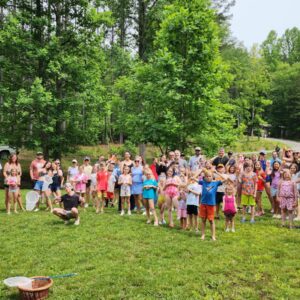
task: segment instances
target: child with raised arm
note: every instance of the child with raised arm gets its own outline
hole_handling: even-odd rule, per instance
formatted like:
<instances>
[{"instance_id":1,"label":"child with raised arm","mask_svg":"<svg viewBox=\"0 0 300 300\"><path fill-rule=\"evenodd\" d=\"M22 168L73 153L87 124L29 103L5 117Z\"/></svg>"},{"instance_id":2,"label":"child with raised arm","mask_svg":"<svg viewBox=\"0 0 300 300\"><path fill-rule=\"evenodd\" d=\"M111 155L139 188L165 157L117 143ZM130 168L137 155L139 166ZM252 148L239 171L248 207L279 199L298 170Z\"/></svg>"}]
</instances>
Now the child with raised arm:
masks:
<instances>
[{"instance_id":1,"label":"child with raised arm","mask_svg":"<svg viewBox=\"0 0 300 300\"><path fill-rule=\"evenodd\" d=\"M278 200L281 210L282 222L282 226L285 226L286 220L286 214L288 214L289 220L289 228L292 229L293 227L293 214L294 208L297 206L298 194L296 182L292 181L291 174L289 170L284 170L283 173L283 177L280 181L278 185L277 198L277 202Z\"/></svg>"},{"instance_id":2,"label":"child with raised arm","mask_svg":"<svg viewBox=\"0 0 300 300\"><path fill-rule=\"evenodd\" d=\"M204 180L200 180L198 184L202 185L202 192L200 208L199 216L201 217L202 221L201 229L202 233L201 238L203 241L205 238L205 233L206 221L208 220L210 224L211 233L212 239L214 242L216 240L215 231L214 215L215 211L216 201L216 194L218 186L222 185L222 181L213 181L213 177L212 172L206 170Z\"/></svg>"},{"instance_id":3,"label":"child with raised arm","mask_svg":"<svg viewBox=\"0 0 300 300\"><path fill-rule=\"evenodd\" d=\"M253 172L253 168L252 163L248 162L245 162L244 167L244 171L242 174L240 179L241 183L242 196L241 197L241 203L243 207L243 216L241 221L243 224L246 220L246 210L247 206L251 206L251 218L250 223L255 223L254 216L255 218L255 201L257 189L257 175Z\"/></svg>"},{"instance_id":4,"label":"child with raised arm","mask_svg":"<svg viewBox=\"0 0 300 300\"><path fill-rule=\"evenodd\" d=\"M198 232L198 215L199 199L202 192L202 186L198 184L197 179L196 177L191 177L190 180L188 187L187 185L187 190L188 192L186 204L187 204L187 211L189 228L190 228Z\"/></svg>"},{"instance_id":5,"label":"child with raised arm","mask_svg":"<svg viewBox=\"0 0 300 300\"><path fill-rule=\"evenodd\" d=\"M130 204L131 188L132 182L132 178L130 174L130 170L129 166L125 165L124 165L123 169L123 173L119 176L118 183L120 186L121 206L121 215L122 217L125 213L124 208L124 204L126 201L128 210L128 215L131 215Z\"/></svg>"},{"instance_id":6,"label":"child with raised arm","mask_svg":"<svg viewBox=\"0 0 300 300\"><path fill-rule=\"evenodd\" d=\"M147 224L151 224L150 213L151 212L154 217L154 226L158 226L158 220L155 209L154 204L154 200L156 196L157 182L154 178L152 174L151 170L147 170L145 173L146 178L143 183L143 199L144 205L146 209L147 220Z\"/></svg>"},{"instance_id":7,"label":"child with raised arm","mask_svg":"<svg viewBox=\"0 0 300 300\"><path fill-rule=\"evenodd\" d=\"M225 227L226 227L225 231L228 232L230 231L230 224L231 226L231 231L235 233L234 218L237 211L237 208L235 196L235 189L233 185L229 184L228 184L225 189L225 194L223 197L223 210L225 217Z\"/></svg>"}]
</instances>

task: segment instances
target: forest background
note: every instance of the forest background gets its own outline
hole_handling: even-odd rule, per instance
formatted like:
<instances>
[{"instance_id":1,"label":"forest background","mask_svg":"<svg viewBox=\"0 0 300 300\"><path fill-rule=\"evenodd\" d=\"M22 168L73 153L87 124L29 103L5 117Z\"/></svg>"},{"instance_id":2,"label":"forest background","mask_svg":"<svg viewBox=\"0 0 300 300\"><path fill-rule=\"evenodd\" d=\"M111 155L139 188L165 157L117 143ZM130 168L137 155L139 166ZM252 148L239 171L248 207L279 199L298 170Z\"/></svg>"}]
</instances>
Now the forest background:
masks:
<instances>
[{"instance_id":1,"label":"forest background","mask_svg":"<svg viewBox=\"0 0 300 300\"><path fill-rule=\"evenodd\" d=\"M233 38L230 32L230 9L235 3L231 0L108 0L89 1L85 0L20 0L6 1L0 0L0 142L29 149L41 149L47 157L55 158L75 150L76 146L114 143L151 144L160 148L162 152L175 147L183 150L194 145L201 145L207 153L213 153L218 147L231 145L243 135L261 135L264 129L273 136L300 139L300 30L296 28L287 29L281 37L275 31L271 31L264 42L248 50L238 41Z\"/></svg>"}]
</instances>

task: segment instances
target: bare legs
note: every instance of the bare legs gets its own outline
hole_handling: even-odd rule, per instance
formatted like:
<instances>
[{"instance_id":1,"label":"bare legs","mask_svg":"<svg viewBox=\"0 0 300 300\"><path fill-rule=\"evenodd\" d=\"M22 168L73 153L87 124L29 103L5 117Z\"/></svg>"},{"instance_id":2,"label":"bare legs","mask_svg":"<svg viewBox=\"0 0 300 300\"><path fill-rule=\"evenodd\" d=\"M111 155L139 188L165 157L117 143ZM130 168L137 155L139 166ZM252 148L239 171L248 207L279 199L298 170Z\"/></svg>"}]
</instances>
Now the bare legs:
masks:
<instances>
[{"instance_id":1,"label":"bare legs","mask_svg":"<svg viewBox=\"0 0 300 300\"><path fill-rule=\"evenodd\" d=\"M205 238L206 219L207 220L206 218L202 218L201 229L201 239L204 240ZM212 239L214 241L216 240L215 233L215 225L214 220L209 220L211 233Z\"/></svg>"}]
</instances>

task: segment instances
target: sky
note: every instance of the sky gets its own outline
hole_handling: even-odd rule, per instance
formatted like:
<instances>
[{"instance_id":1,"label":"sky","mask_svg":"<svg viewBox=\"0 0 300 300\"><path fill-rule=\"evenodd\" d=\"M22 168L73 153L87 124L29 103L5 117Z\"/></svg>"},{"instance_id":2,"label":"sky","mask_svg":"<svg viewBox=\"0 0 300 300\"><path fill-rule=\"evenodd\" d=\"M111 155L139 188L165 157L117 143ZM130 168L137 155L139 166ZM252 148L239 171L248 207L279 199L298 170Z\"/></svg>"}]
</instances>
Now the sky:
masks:
<instances>
[{"instance_id":1,"label":"sky","mask_svg":"<svg viewBox=\"0 0 300 300\"><path fill-rule=\"evenodd\" d=\"M271 30L275 30L280 37L286 29L294 27L300 28L300 0L236 0L236 4L231 10L232 15L231 24L231 29L233 36L243 43L249 50L254 43L260 43L264 41Z\"/></svg>"}]
</instances>

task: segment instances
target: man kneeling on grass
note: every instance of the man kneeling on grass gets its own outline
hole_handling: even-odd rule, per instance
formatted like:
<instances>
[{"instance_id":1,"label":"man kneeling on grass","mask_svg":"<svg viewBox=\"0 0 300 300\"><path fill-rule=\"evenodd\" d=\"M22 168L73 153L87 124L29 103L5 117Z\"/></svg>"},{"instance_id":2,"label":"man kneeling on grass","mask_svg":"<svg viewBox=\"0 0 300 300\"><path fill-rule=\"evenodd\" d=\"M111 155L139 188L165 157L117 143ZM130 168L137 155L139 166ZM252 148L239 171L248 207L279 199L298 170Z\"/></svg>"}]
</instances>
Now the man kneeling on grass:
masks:
<instances>
[{"instance_id":1,"label":"man kneeling on grass","mask_svg":"<svg viewBox=\"0 0 300 300\"><path fill-rule=\"evenodd\" d=\"M66 194L59 198L56 198L56 200L61 202L62 203L64 208L54 208L53 210L53 214L54 214L65 221L65 224L68 224L71 218L75 218L74 226L75 225L79 225L80 221L79 215L78 208L79 205L83 206L84 204L84 199L79 197L74 191L73 186L69 183L67 183L65 187L67 194Z\"/></svg>"}]
</instances>

